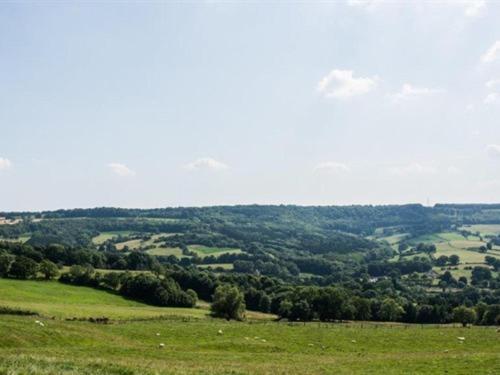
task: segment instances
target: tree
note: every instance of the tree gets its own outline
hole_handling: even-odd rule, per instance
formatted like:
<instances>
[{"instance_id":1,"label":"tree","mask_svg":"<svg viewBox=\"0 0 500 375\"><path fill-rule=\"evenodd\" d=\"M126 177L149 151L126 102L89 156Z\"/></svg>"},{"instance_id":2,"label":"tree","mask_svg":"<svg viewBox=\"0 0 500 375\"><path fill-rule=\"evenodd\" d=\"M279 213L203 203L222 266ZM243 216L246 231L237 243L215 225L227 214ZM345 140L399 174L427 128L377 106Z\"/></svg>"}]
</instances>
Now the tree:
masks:
<instances>
[{"instance_id":1,"label":"tree","mask_svg":"<svg viewBox=\"0 0 500 375\"><path fill-rule=\"evenodd\" d=\"M446 265L447 264L449 260L448 256L444 255L440 255L435 261L435 263L436 265L441 267Z\"/></svg>"},{"instance_id":2,"label":"tree","mask_svg":"<svg viewBox=\"0 0 500 375\"><path fill-rule=\"evenodd\" d=\"M379 314L381 319L385 321L396 321L401 317L404 312L403 308L394 300L390 298L386 298L382 303Z\"/></svg>"},{"instance_id":3,"label":"tree","mask_svg":"<svg viewBox=\"0 0 500 375\"><path fill-rule=\"evenodd\" d=\"M492 250L493 249L493 245L492 242L488 242L486 246L488 250Z\"/></svg>"},{"instance_id":4,"label":"tree","mask_svg":"<svg viewBox=\"0 0 500 375\"><path fill-rule=\"evenodd\" d=\"M467 306L460 306L453 309L453 321L457 322L462 323L463 327L467 327L467 324L471 324L475 322L476 320L476 313L474 309L466 307Z\"/></svg>"},{"instance_id":5,"label":"tree","mask_svg":"<svg viewBox=\"0 0 500 375\"><path fill-rule=\"evenodd\" d=\"M36 276L38 269L38 264L33 260L29 258L22 256L17 256L11 266L9 272L10 275L16 278L21 279L27 279Z\"/></svg>"},{"instance_id":6,"label":"tree","mask_svg":"<svg viewBox=\"0 0 500 375\"><path fill-rule=\"evenodd\" d=\"M39 264L39 270L44 276L46 280L49 280L54 278L58 276L59 275L59 271L56 264L46 259Z\"/></svg>"},{"instance_id":7,"label":"tree","mask_svg":"<svg viewBox=\"0 0 500 375\"><path fill-rule=\"evenodd\" d=\"M14 256L11 255L7 253L0 253L0 277L5 277L8 275L11 265L12 264L14 260Z\"/></svg>"},{"instance_id":8,"label":"tree","mask_svg":"<svg viewBox=\"0 0 500 375\"><path fill-rule=\"evenodd\" d=\"M449 263L453 266L455 266L459 264L460 259L458 255L454 254L453 254L449 256Z\"/></svg>"},{"instance_id":9,"label":"tree","mask_svg":"<svg viewBox=\"0 0 500 375\"><path fill-rule=\"evenodd\" d=\"M244 320L245 308L244 295L240 292L238 288L227 284L218 286L213 297L213 302L211 306L211 311L213 316L224 318L228 320L232 319L237 320Z\"/></svg>"}]
</instances>

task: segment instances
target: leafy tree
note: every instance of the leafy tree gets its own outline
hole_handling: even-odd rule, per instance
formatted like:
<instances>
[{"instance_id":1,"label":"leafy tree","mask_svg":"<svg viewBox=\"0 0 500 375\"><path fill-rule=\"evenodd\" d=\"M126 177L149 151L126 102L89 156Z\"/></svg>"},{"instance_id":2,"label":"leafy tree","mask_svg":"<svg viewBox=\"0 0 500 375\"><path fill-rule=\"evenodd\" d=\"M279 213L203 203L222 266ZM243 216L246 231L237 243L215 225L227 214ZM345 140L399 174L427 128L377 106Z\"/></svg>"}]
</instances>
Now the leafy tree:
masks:
<instances>
[{"instance_id":1,"label":"leafy tree","mask_svg":"<svg viewBox=\"0 0 500 375\"><path fill-rule=\"evenodd\" d=\"M59 271L56 264L55 264L49 260L45 259L39 265L39 270L44 276L46 280L49 280L54 278L58 276L59 275Z\"/></svg>"},{"instance_id":2,"label":"leafy tree","mask_svg":"<svg viewBox=\"0 0 500 375\"><path fill-rule=\"evenodd\" d=\"M226 284L216 288L211 307L211 311L213 316L224 318L228 320L232 319L240 321L244 319L245 309L244 295L239 290L237 287Z\"/></svg>"},{"instance_id":3,"label":"leafy tree","mask_svg":"<svg viewBox=\"0 0 500 375\"><path fill-rule=\"evenodd\" d=\"M403 315L404 311L402 307L392 298L384 299L380 308L380 312L379 314L381 319L385 321L396 321Z\"/></svg>"},{"instance_id":4,"label":"leafy tree","mask_svg":"<svg viewBox=\"0 0 500 375\"><path fill-rule=\"evenodd\" d=\"M38 264L33 260L29 258L22 256L17 256L14 261L11 265L9 272L10 275L16 278L21 279L26 279L31 278L36 276L38 269Z\"/></svg>"},{"instance_id":5,"label":"leafy tree","mask_svg":"<svg viewBox=\"0 0 500 375\"><path fill-rule=\"evenodd\" d=\"M11 265L13 262L15 258L11 255L7 253L0 253L0 277L5 277L8 275Z\"/></svg>"},{"instance_id":6,"label":"leafy tree","mask_svg":"<svg viewBox=\"0 0 500 375\"><path fill-rule=\"evenodd\" d=\"M462 323L463 327L467 327L467 324L471 324L475 322L476 320L476 313L474 309L466 307L467 306L460 306L453 309L453 320L456 322Z\"/></svg>"},{"instance_id":7,"label":"leafy tree","mask_svg":"<svg viewBox=\"0 0 500 375\"><path fill-rule=\"evenodd\" d=\"M446 265L447 264L449 260L448 256L442 255L435 260L435 263L436 265L441 267Z\"/></svg>"},{"instance_id":8,"label":"leafy tree","mask_svg":"<svg viewBox=\"0 0 500 375\"><path fill-rule=\"evenodd\" d=\"M454 254L453 254L449 256L449 263L453 266L455 266L459 264L460 259L458 255Z\"/></svg>"}]
</instances>

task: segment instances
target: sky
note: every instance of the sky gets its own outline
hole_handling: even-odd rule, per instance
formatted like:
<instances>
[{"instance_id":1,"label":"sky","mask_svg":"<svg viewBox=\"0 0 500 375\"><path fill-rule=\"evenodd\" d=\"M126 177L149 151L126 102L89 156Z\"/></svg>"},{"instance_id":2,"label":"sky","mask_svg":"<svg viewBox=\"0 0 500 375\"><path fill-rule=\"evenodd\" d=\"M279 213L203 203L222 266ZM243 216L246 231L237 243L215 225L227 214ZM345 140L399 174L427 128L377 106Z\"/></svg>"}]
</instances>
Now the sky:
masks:
<instances>
[{"instance_id":1,"label":"sky","mask_svg":"<svg viewBox=\"0 0 500 375\"><path fill-rule=\"evenodd\" d=\"M151 2L116 1L98 2L0 2L0 211L40 210L105 206L134 207L197 206L235 204L286 204L317 205L500 202L500 2L482 1L385 2L348 0L332 2L251 1Z\"/></svg>"}]
</instances>

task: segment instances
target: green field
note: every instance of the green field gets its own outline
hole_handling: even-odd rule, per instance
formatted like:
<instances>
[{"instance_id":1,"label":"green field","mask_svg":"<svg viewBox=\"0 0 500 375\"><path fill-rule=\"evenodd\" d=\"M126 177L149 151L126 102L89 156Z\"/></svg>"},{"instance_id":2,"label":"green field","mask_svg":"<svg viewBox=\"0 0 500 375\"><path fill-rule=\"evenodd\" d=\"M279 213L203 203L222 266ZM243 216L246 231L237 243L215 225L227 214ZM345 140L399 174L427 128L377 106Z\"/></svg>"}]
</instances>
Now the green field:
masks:
<instances>
[{"instance_id":1,"label":"green field","mask_svg":"<svg viewBox=\"0 0 500 375\"><path fill-rule=\"evenodd\" d=\"M101 233L97 236L92 239L92 242L97 245L99 245L109 240L116 238L120 236L128 236L133 232L127 231L112 231L108 232L103 232Z\"/></svg>"},{"instance_id":2,"label":"green field","mask_svg":"<svg viewBox=\"0 0 500 375\"><path fill-rule=\"evenodd\" d=\"M500 371L499 335L494 328L442 328L413 326L408 328L367 325L319 325L315 323L295 325L272 323L239 323L208 319L188 322L176 321L150 321L103 325L86 322L69 322L57 320L44 321L44 328L35 323L35 319L27 317L0 316L0 373L17 374L33 373L40 374L155 374L159 373L200 374L360 374L373 373L396 374L408 373L417 374L494 374ZM456 337L465 337L464 344ZM164 349L158 346L164 342Z\"/></svg>"},{"instance_id":3,"label":"green field","mask_svg":"<svg viewBox=\"0 0 500 375\"><path fill-rule=\"evenodd\" d=\"M183 257L182 250L179 248L175 247L175 248L171 247L165 248L167 247L155 247L157 248L147 250L146 252L151 255L162 256L168 256L172 255L177 257L179 258Z\"/></svg>"},{"instance_id":4,"label":"green field","mask_svg":"<svg viewBox=\"0 0 500 375\"><path fill-rule=\"evenodd\" d=\"M155 374L159 373L200 374L271 374L378 373L393 374L406 373L437 374L446 373L477 374L498 373L500 369L500 337L494 328L465 328L371 323L329 324L321 323L293 324L272 322L270 314L246 313L250 320L246 322L229 322L208 317L206 303L201 303L201 308L191 309L153 307L124 299L117 295L89 288L65 285L57 282L23 281L0 279L0 305L35 310L43 315L39 317L25 317L0 314L0 374ZM108 316L113 319L111 324L97 324L85 321L68 321L64 318ZM457 337L466 337L462 343ZM35 321L42 321L43 327Z\"/></svg>"},{"instance_id":5,"label":"green field","mask_svg":"<svg viewBox=\"0 0 500 375\"><path fill-rule=\"evenodd\" d=\"M224 254L237 254L243 252L239 249L228 248L210 247L209 247L201 245L190 245L188 249L196 253L201 257L212 255L217 256Z\"/></svg>"},{"instance_id":6,"label":"green field","mask_svg":"<svg viewBox=\"0 0 500 375\"><path fill-rule=\"evenodd\" d=\"M500 233L500 224L478 224L476 225L470 225L464 226L459 229L462 229L467 230L471 232L478 232L483 236L488 236L499 235Z\"/></svg>"},{"instance_id":7,"label":"green field","mask_svg":"<svg viewBox=\"0 0 500 375\"><path fill-rule=\"evenodd\" d=\"M202 309L168 308L156 307L125 299L119 295L90 288L67 285L54 281L50 282L40 281L21 281L9 279L0 279L0 306L14 307L34 311L46 316L61 318L69 318L106 317L116 319L150 318L168 315L173 315L200 318L207 315L207 311Z\"/></svg>"}]
</instances>

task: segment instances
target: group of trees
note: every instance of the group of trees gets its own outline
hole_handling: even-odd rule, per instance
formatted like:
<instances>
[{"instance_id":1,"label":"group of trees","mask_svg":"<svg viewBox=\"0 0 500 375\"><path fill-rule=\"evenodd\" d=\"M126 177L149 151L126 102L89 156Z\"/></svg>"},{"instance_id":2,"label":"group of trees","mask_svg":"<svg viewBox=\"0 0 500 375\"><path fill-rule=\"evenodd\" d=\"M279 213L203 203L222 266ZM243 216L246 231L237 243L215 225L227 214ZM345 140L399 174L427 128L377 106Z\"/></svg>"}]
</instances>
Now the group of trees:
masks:
<instances>
[{"instance_id":1,"label":"group of trees","mask_svg":"<svg viewBox=\"0 0 500 375\"><path fill-rule=\"evenodd\" d=\"M141 273L134 275L128 272L111 272L103 274L95 271L92 267L85 267L76 265L71 267L69 272L61 274L60 282L76 285L82 285L113 290L128 298L145 302L152 305L161 306L194 307L198 299L196 292L191 289L185 291L181 289L178 283L168 276L159 274L155 275Z\"/></svg>"},{"instance_id":2,"label":"group of trees","mask_svg":"<svg viewBox=\"0 0 500 375\"><path fill-rule=\"evenodd\" d=\"M0 277L8 277L20 279L25 279L36 278L40 273L44 279L49 280L58 276L59 272L58 266L49 260L43 259L38 263L34 260L28 257L20 255L21 256L15 256L5 252L0 252Z\"/></svg>"}]
</instances>

